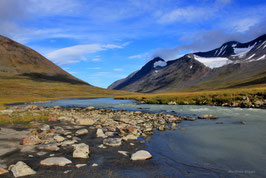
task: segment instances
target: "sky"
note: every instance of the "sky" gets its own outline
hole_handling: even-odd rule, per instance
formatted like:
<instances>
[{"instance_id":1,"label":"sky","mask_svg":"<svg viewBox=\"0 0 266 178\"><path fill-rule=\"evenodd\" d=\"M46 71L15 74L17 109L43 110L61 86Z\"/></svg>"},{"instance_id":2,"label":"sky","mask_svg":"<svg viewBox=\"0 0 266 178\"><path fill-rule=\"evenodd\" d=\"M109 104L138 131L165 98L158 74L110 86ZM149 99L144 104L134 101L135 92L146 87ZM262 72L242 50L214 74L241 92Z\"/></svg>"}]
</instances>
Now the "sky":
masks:
<instances>
[{"instance_id":1,"label":"sky","mask_svg":"<svg viewBox=\"0 0 266 178\"><path fill-rule=\"evenodd\" d=\"M266 0L260 0L138 0L0 0L0 34L8 37L35 50L73 75L93 85L105 88L115 81L125 77L140 68L151 59L158 56L166 60L173 60L187 53L214 49L231 40L246 42L266 33Z\"/></svg>"}]
</instances>

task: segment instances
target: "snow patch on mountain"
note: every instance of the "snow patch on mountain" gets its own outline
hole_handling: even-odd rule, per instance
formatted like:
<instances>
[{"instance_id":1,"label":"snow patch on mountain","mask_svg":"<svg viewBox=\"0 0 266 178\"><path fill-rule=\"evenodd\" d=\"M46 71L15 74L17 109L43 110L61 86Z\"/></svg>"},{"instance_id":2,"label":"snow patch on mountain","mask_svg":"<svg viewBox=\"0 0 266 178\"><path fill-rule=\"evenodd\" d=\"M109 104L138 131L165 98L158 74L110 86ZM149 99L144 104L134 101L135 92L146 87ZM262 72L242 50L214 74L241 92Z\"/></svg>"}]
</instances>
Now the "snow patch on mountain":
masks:
<instances>
[{"instance_id":1,"label":"snow patch on mountain","mask_svg":"<svg viewBox=\"0 0 266 178\"><path fill-rule=\"evenodd\" d=\"M198 61L202 63L206 66L213 69L214 68L216 68L221 67L230 63L232 63L232 61L227 58L223 57L211 57L205 58L207 57L202 57L195 55L194 54L194 58Z\"/></svg>"},{"instance_id":2,"label":"snow patch on mountain","mask_svg":"<svg viewBox=\"0 0 266 178\"><path fill-rule=\"evenodd\" d=\"M164 67L168 64L164 61L158 61L154 63L154 68L159 67L157 66L161 67Z\"/></svg>"},{"instance_id":3,"label":"snow patch on mountain","mask_svg":"<svg viewBox=\"0 0 266 178\"><path fill-rule=\"evenodd\" d=\"M253 45L249 46L246 48L238 48L234 47L234 49L233 47L235 55L232 56L237 56L242 57L246 55L256 44L256 43Z\"/></svg>"}]
</instances>

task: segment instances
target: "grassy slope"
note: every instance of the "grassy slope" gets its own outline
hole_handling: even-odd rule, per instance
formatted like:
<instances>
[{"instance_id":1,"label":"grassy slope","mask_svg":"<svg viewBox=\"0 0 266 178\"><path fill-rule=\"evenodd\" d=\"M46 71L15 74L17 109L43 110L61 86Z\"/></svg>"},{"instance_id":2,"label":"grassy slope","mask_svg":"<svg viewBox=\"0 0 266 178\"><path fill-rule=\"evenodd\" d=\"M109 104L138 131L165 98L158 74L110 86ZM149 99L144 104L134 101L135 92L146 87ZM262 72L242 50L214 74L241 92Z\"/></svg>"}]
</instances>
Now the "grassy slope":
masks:
<instances>
[{"instance_id":1,"label":"grassy slope","mask_svg":"<svg viewBox=\"0 0 266 178\"><path fill-rule=\"evenodd\" d=\"M51 81L43 80L38 81L32 80L27 77L18 76L10 75L0 75L0 105L17 102L47 101L45 100L68 98L85 98L106 97L124 95L129 94L129 96L133 92L108 90L87 85L81 84L73 84L62 82Z\"/></svg>"},{"instance_id":2,"label":"grassy slope","mask_svg":"<svg viewBox=\"0 0 266 178\"><path fill-rule=\"evenodd\" d=\"M227 89L207 91L185 92L175 92L163 93L141 94L133 95L117 96L114 98L119 99L135 99L139 101L144 101L145 103L154 104L166 104L169 102L173 101L177 103L178 104L210 104L221 105L227 103L232 103L234 102L239 103L243 100L243 96L248 96L252 102L263 99L265 97L266 93L266 84L261 84L263 85L258 85L250 87L240 88Z\"/></svg>"}]
</instances>

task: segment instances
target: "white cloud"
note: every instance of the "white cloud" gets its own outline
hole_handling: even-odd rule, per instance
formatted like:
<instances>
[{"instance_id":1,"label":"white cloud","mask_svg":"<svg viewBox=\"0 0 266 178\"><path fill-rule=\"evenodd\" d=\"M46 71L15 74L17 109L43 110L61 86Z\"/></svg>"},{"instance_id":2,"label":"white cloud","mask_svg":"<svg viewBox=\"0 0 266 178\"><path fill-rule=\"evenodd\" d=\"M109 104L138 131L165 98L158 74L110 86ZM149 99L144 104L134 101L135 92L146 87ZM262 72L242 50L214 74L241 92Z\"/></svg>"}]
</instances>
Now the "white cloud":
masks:
<instances>
[{"instance_id":1,"label":"white cloud","mask_svg":"<svg viewBox=\"0 0 266 178\"><path fill-rule=\"evenodd\" d=\"M101 61L101 58L92 58L91 61L96 62Z\"/></svg>"},{"instance_id":2,"label":"white cloud","mask_svg":"<svg viewBox=\"0 0 266 178\"><path fill-rule=\"evenodd\" d=\"M201 19L201 20L206 18L210 16L210 14L213 14L213 10L212 10L208 8L187 7L185 8L178 8L173 10L169 12L164 14L159 18L158 23L163 24L168 24L173 23L178 21L181 22L190 22L194 20Z\"/></svg>"},{"instance_id":3,"label":"white cloud","mask_svg":"<svg viewBox=\"0 0 266 178\"><path fill-rule=\"evenodd\" d=\"M100 70L102 68L98 67L91 67L86 69L93 70Z\"/></svg>"},{"instance_id":4,"label":"white cloud","mask_svg":"<svg viewBox=\"0 0 266 178\"><path fill-rule=\"evenodd\" d=\"M233 24L232 25L234 30L238 32L245 32L250 29L250 28L258 23L259 23L259 19L255 18L246 18L233 22Z\"/></svg>"},{"instance_id":5,"label":"white cloud","mask_svg":"<svg viewBox=\"0 0 266 178\"><path fill-rule=\"evenodd\" d=\"M139 59L143 57L143 55L141 54L136 55L130 56L127 58L132 59Z\"/></svg>"},{"instance_id":6,"label":"white cloud","mask_svg":"<svg viewBox=\"0 0 266 178\"><path fill-rule=\"evenodd\" d=\"M119 68L114 68L113 71L123 71L125 69Z\"/></svg>"},{"instance_id":7,"label":"white cloud","mask_svg":"<svg viewBox=\"0 0 266 178\"><path fill-rule=\"evenodd\" d=\"M85 45L77 45L69 47L59 49L54 51L47 54L46 53L46 57L54 62L59 65L63 65L67 64L76 63L83 60L87 60L86 55L103 51L111 49L116 49L123 48L123 47L118 45L112 44L103 45L99 44L87 44ZM94 61L99 61L99 58L94 58Z\"/></svg>"}]
</instances>

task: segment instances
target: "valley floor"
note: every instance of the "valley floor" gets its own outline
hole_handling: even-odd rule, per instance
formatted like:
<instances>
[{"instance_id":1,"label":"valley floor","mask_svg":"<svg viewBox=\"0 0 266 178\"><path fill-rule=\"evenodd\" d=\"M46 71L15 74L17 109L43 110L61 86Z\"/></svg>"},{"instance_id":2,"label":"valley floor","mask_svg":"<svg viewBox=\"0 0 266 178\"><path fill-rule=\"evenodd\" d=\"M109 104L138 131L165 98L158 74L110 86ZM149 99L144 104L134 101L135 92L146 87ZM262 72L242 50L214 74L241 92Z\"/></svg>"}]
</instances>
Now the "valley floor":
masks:
<instances>
[{"instance_id":1,"label":"valley floor","mask_svg":"<svg viewBox=\"0 0 266 178\"><path fill-rule=\"evenodd\" d=\"M118 96L114 97L117 99L132 99L142 102L140 103L153 104L166 104L173 105L177 104L184 105L203 105L226 106L234 107L257 108L266 108L266 85L257 85L259 86L248 88L237 88L217 90L208 91L186 92L181 92L159 93L152 93L146 94L146 93L134 95L130 95Z\"/></svg>"}]
</instances>

